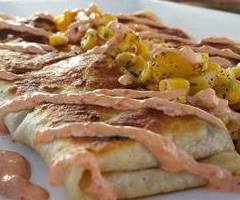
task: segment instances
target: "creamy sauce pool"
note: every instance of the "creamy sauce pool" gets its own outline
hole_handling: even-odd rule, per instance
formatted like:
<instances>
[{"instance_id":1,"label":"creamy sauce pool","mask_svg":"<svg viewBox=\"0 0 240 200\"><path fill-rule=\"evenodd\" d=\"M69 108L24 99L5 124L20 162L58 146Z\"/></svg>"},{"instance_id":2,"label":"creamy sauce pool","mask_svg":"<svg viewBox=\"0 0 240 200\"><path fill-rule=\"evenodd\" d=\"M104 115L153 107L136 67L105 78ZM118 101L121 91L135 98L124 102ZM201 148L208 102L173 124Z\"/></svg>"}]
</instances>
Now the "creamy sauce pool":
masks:
<instances>
[{"instance_id":1,"label":"creamy sauce pool","mask_svg":"<svg viewBox=\"0 0 240 200\"><path fill-rule=\"evenodd\" d=\"M33 184L29 181L31 174L31 172L29 164L24 157L23 157L17 153L9 151L0 150L0 195L2 195L8 198L15 200L47 200L49 196L47 191L41 187L37 185Z\"/></svg>"}]
</instances>

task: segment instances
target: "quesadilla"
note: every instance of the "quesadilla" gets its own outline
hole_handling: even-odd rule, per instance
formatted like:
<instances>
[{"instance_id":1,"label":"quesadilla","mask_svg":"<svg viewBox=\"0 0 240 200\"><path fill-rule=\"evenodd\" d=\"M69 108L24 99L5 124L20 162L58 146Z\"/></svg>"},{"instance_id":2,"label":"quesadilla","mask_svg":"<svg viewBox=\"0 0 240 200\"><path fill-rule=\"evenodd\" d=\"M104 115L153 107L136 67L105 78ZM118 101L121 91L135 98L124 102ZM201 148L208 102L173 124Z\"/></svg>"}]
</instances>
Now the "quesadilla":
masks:
<instances>
[{"instance_id":1,"label":"quesadilla","mask_svg":"<svg viewBox=\"0 0 240 200\"><path fill-rule=\"evenodd\" d=\"M172 192L206 185L218 189L233 191L239 191L239 168L240 158L232 141L230 130L238 131L239 114L230 108L227 100L236 104L238 98L227 93L225 101L219 87L220 83L237 84L236 78L228 79L229 71L208 60L208 56L194 51L193 41L182 31L166 27L149 15L139 14L110 16L101 12L95 5L87 9L70 10L55 18L56 29L62 33L58 34L55 29L45 30L49 33L49 44L45 40L37 41L37 45L43 48L49 45L53 46L50 52L38 53L20 52L16 49L4 49L5 39L0 46L2 54L0 59L3 60L1 82L0 128L2 133L9 132L14 140L27 145L39 153L49 167L49 181L53 186L64 185L73 199L93 200L97 199L106 200L138 198L161 193ZM28 41L31 46L32 40L27 39L22 32L35 28L33 24L25 22L11 22L7 19L7 24L23 23L24 31L10 32ZM187 82L197 75L207 83L207 87L195 88ZM204 75L213 71L216 75L216 83L206 81ZM146 37L139 28L147 29L155 37ZM80 44L80 51L72 53L71 49ZM221 78L220 82L218 69L222 69L225 73ZM15 42L16 46L23 42L11 40L6 43ZM9 53L14 59L9 62ZM24 64L17 65L15 60ZM174 69L173 64L181 68ZM223 88L230 88L227 84ZM194 57L187 58L190 54Z\"/></svg>"}]
</instances>

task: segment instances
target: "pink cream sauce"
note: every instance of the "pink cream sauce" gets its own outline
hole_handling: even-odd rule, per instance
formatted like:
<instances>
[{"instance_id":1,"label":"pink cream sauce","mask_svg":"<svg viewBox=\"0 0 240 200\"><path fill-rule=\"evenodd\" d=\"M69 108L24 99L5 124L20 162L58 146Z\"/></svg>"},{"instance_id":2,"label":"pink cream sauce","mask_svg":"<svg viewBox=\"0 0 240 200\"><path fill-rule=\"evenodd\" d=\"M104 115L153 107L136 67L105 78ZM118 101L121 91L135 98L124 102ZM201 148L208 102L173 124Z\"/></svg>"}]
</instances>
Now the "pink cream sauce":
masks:
<instances>
[{"instance_id":1,"label":"pink cream sauce","mask_svg":"<svg viewBox=\"0 0 240 200\"><path fill-rule=\"evenodd\" d=\"M15 200L47 200L49 196L47 191L41 187L37 185L33 184L29 181L31 175L29 163L25 160L26 159L17 153L8 151L6 151L0 150L0 195L2 195L8 198Z\"/></svg>"},{"instance_id":2,"label":"pink cream sauce","mask_svg":"<svg viewBox=\"0 0 240 200\"><path fill-rule=\"evenodd\" d=\"M53 185L59 185L63 184L64 180L64 176L59 176L59 174L63 174L64 175L70 166L74 165L79 164L82 166L91 173L91 179L90 192L98 197L103 200L116 200L117 196L112 187L104 178L101 174L101 170L99 168L96 158L94 154L81 148L77 149L73 149L75 150L68 152L68 154L61 155L55 160L53 162L50 168L49 179L50 184Z\"/></svg>"},{"instance_id":3,"label":"pink cream sauce","mask_svg":"<svg viewBox=\"0 0 240 200\"><path fill-rule=\"evenodd\" d=\"M68 28L66 32L66 36L68 37L70 43L75 43L79 42L84 35L86 31L89 27L89 25L84 23L81 21L77 21L73 23L68 27Z\"/></svg>"},{"instance_id":4,"label":"pink cream sauce","mask_svg":"<svg viewBox=\"0 0 240 200\"><path fill-rule=\"evenodd\" d=\"M144 98L157 97L167 99L171 101L173 101L179 98L184 97L188 94L183 90L174 90L161 92L157 91L147 91L128 89L111 89L113 90L105 89L97 89L99 90L94 90L94 93L97 94L101 94L111 96L125 97L127 98L140 99Z\"/></svg>"},{"instance_id":5,"label":"pink cream sauce","mask_svg":"<svg viewBox=\"0 0 240 200\"><path fill-rule=\"evenodd\" d=\"M228 102L227 100L222 99L218 97L213 89L209 88L201 91L194 96L192 97L188 97L188 101L191 105L199 107L211 113L216 116L220 115L224 116L222 115L228 116L232 123L233 123L238 127L239 127L240 121L240 114L234 111L229 107Z\"/></svg>"},{"instance_id":6,"label":"pink cream sauce","mask_svg":"<svg viewBox=\"0 0 240 200\"><path fill-rule=\"evenodd\" d=\"M48 38L51 34L51 33L43 29L30 26L31 25L23 24L16 22L13 21L0 19L0 29L9 29L15 31L21 32L25 32L35 35L46 37Z\"/></svg>"},{"instance_id":7,"label":"pink cream sauce","mask_svg":"<svg viewBox=\"0 0 240 200\"><path fill-rule=\"evenodd\" d=\"M206 45L204 45L200 47L191 47L196 51L198 51L208 53L210 55L215 55L231 58L235 59L240 60L240 55L234 52L230 49L220 49Z\"/></svg>"},{"instance_id":8,"label":"pink cream sauce","mask_svg":"<svg viewBox=\"0 0 240 200\"><path fill-rule=\"evenodd\" d=\"M173 117L176 116L192 115L216 125L226 130L226 128L222 121L214 116L198 108L192 106L174 102L172 102L166 99L162 99L157 97L154 97L142 100L135 99L123 97L114 97L96 93L93 91L88 93L80 94L55 94L41 93L37 93L30 95L26 95L17 99L5 103L0 106L0 114L1 124L0 129L3 134L6 130L3 120L4 116L8 113L25 109L29 109L33 108L38 105L45 102L49 103L62 104L86 104L97 105L105 107L110 107L119 110L136 110L145 108L149 108L159 110L165 114Z\"/></svg>"}]
</instances>

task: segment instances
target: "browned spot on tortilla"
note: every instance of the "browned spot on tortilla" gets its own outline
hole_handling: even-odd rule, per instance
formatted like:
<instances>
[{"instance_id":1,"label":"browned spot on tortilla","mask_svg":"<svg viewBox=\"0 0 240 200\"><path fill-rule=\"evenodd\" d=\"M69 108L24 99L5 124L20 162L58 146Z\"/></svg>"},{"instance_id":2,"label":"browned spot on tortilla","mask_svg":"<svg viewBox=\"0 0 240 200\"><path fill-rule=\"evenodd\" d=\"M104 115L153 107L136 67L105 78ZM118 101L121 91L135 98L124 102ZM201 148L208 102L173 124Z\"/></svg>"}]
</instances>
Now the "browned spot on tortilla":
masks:
<instances>
[{"instance_id":1,"label":"browned spot on tortilla","mask_svg":"<svg viewBox=\"0 0 240 200\"><path fill-rule=\"evenodd\" d=\"M67 87L72 87L80 90L89 90L100 89L104 88L106 89L121 88L125 87L119 83L118 79L123 73L120 68L116 65L115 61L111 57L106 55L85 53L65 60L46 67L44 72L40 72L26 74L26 78L22 80L16 81L12 87L8 91L15 91L18 96L27 92L42 91L46 91L54 93L59 92L63 89ZM66 71L58 75L54 74L55 69L63 67L67 69ZM50 72L52 68L53 73Z\"/></svg>"},{"instance_id":2,"label":"browned spot on tortilla","mask_svg":"<svg viewBox=\"0 0 240 200\"><path fill-rule=\"evenodd\" d=\"M10 51L11 50L0 49L1 68L14 73L19 74L25 73L34 70L38 70L42 68L47 65L52 64L61 60L65 59L74 55L74 53L70 52L67 53L63 52L59 52L55 51L44 54L32 54L20 52Z\"/></svg>"},{"instance_id":3,"label":"browned spot on tortilla","mask_svg":"<svg viewBox=\"0 0 240 200\"><path fill-rule=\"evenodd\" d=\"M27 41L31 42L48 43L48 38L43 36L35 35L30 33L24 32L15 31L10 29L0 29L0 39L2 40L7 38L9 36L7 35L12 35L16 37L20 37Z\"/></svg>"},{"instance_id":4,"label":"browned spot on tortilla","mask_svg":"<svg viewBox=\"0 0 240 200\"><path fill-rule=\"evenodd\" d=\"M40 110L43 110L48 113L48 118L51 122L53 126L57 126L57 125L66 123L83 122L89 122L104 121L110 118L110 117L119 112L112 110L114 109L99 106L85 105L68 105L60 104L62 105L50 104L44 104L39 107Z\"/></svg>"},{"instance_id":5,"label":"browned spot on tortilla","mask_svg":"<svg viewBox=\"0 0 240 200\"><path fill-rule=\"evenodd\" d=\"M126 112L117 116L116 117L109 120L108 123L112 124L113 125L118 125L131 126L145 128L157 133L162 133L160 134L164 135L168 133L175 132L179 134L183 134L186 133L186 130L195 130L197 131L201 126L200 127L201 122L198 118L191 116L171 117L164 114L160 111L155 110L151 109L143 109L136 111L132 111ZM188 121L188 123L185 122Z\"/></svg>"}]
</instances>

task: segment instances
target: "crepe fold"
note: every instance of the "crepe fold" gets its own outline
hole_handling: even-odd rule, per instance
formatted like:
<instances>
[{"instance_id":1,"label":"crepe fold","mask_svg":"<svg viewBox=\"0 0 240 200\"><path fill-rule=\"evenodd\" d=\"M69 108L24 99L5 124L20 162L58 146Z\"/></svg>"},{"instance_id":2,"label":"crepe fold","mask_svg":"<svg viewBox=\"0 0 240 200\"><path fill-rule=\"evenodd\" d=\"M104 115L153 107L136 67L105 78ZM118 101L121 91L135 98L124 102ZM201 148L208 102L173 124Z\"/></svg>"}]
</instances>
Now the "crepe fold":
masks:
<instances>
[{"instance_id":1,"label":"crepe fold","mask_svg":"<svg viewBox=\"0 0 240 200\"><path fill-rule=\"evenodd\" d=\"M36 135L37 131L53 127L57 127L67 123L100 121L115 125L125 125L137 127L143 127L165 136L171 138L178 147L184 150L202 162L210 162L237 173L239 169L232 161L240 163L239 155L235 153L233 144L229 135L226 131L194 116L170 117L165 115L159 111L144 109L133 111L118 111L111 108L105 108L100 106L84 105L65 105L43 104L31 110L24 110L19 112L6 114L5 122L11 134L15 140L28 145L37 151L51 168L52 163L62 157L70 155L80 149L85 149L91 152L96 156L98 164L104 177L110 182L118 196L118 199L124 199L140 197L186 189L201 186L207 184L207 181L195 175L184 172L176 173L165 171L161 169L161 165L153 155L141 144L133 140L119 136L103 138L97 137L70 137L62 139L57 139L48 143L33 143L32 138ZM59 176L64 176L64 183L70 194L73 199L93 200L98 199L89 192L90 182L90 173L82 166L73 162L68 168L64 174L59 174Z\"/></svg>"}]
</instances>

